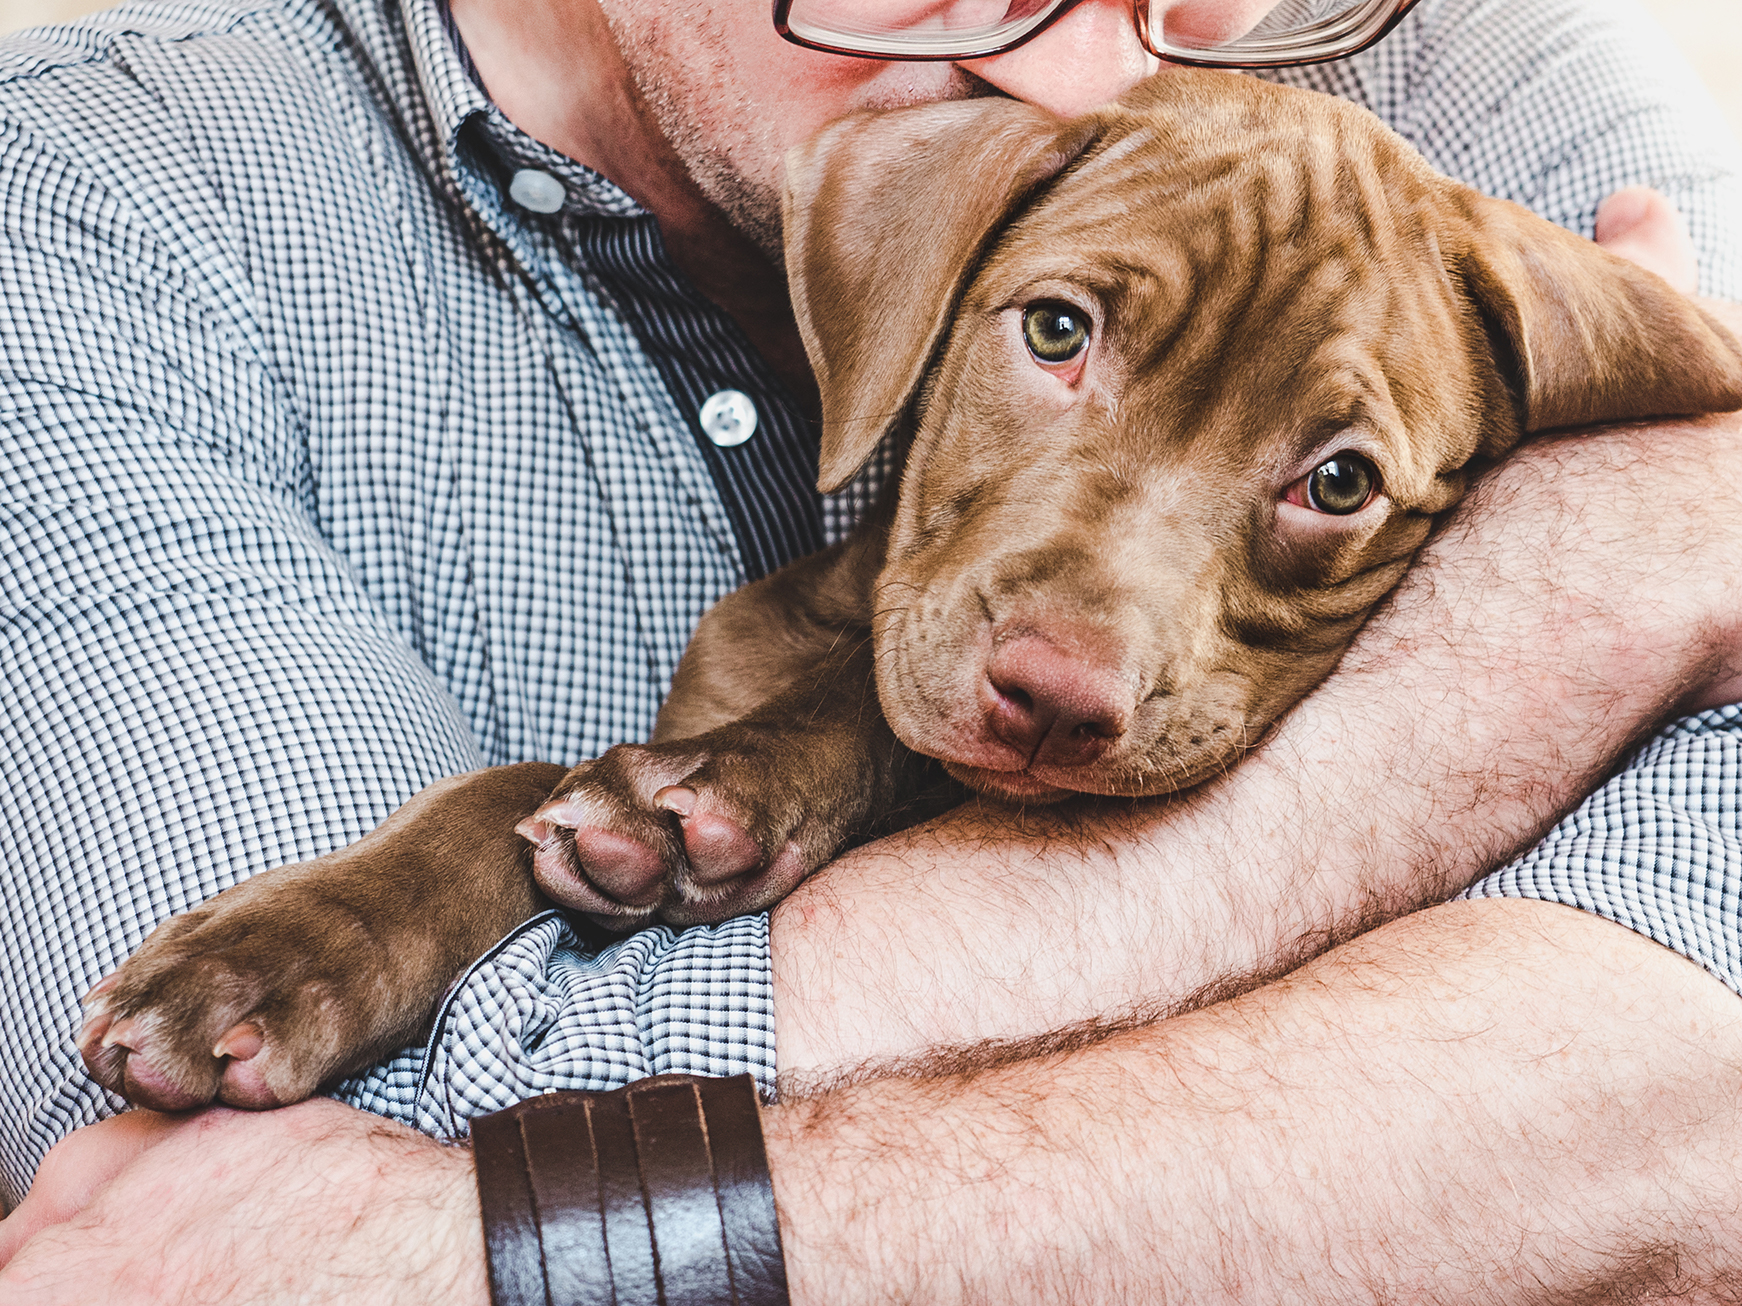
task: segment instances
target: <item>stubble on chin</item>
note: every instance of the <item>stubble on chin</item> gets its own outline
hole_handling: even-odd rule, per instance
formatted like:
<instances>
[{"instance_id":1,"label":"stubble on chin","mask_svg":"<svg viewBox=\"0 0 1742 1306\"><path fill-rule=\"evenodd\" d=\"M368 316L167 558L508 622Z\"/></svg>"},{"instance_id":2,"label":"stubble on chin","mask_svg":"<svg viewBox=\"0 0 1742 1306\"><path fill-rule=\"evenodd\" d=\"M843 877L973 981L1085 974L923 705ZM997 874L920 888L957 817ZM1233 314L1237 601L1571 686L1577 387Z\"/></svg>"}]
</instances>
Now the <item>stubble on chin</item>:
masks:
<instances>
[{"instance_id":1,"label":"stubble on chin","mask_svg":"<svg viewBox=\"0 0 1742 1306\"><path fill-rule=\"evenodd\" d=\"M602 0L601 8L643 106L698 190L778 267L784 263L781 214L781 161L784 148L776 96L758 103L736 63L729 31L712 3L696 3L669 8ZM975 76L953 65L883 65L887 72L865 88L857 108L894 109L923 103L999 94Z\"/></svg>"},{"instance_id":2,"label":"stubble on chin","mask_svg":"<svg viewBox=\"0 0 1742 1306\"><path fill-rule=\"evenodd\" d=\"M760 121L735 69L729 41L711 4L690 4L669 7L601 0L600 6L643 109L647 113L698 190L779 267L783 258L779 188L766 160L778 161L779 148L770 123Z\"/></svg>"}]
</instances>

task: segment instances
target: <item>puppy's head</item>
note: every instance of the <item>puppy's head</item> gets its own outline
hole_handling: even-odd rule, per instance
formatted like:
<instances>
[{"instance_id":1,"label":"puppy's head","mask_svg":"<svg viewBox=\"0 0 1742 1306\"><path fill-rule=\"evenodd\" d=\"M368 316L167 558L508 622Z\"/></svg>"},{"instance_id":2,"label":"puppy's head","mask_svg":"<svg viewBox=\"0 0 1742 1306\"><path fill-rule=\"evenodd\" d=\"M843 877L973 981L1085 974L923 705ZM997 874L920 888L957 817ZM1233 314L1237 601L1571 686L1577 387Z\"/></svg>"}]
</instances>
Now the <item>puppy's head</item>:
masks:
<instances>
[{"instance_id":1,"label":"puppy's head","mask_svg":"<svg viewBox=\"0 0 1742 1306\"><path fill-rule=\"evenodd\" d=\"M1527 432L1615 419L1742 407L1742 357L1728 334L1660 280L1531 215L1442 179L1372 116L1344 102L1221 72L1166 72L1107 109L1069 123L1010 100L979 100L841 120L788 160L788 273L824 402L823 489L845 483L892 428L912 442L875 605L879 695L896 734L978 789L1020 798L1168 792L1222 769L1331 669L1370 610L1394 586L1437 515L1462 495L1471 461L1501 455Z\"/></svg>"}]
</instances>

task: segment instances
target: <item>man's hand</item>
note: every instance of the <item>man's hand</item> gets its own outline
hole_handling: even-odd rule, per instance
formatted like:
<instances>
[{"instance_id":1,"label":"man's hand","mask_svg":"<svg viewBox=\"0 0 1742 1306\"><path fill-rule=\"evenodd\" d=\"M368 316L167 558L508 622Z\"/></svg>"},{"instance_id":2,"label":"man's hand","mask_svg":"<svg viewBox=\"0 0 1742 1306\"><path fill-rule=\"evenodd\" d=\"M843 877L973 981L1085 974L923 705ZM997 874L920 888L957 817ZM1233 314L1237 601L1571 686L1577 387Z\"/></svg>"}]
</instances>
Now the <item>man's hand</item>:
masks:
<instances>
[{"instance_id":1,"label":"man's hand","mask_svg":"<svg viewBox=\"0 0 1742 1306\"><path fill-rule=\"evenodd\" d=\"M0 1225L0 1298L9 1306L87 1303L122 1306L127 1303L354 1303L368 1305L487 1302L477 1198L469 1151L441 1146L406 1129L329 1101L317 1100L275 1112L243 1113L217 1109L184 1118L137 1112L76 1132L49 1154L26 1201Z\"/></svg>"},{"instance_id":2,"label":"man's hand","mask_svg":"<svg viewBox=\"0 0 1742 1306\"><path fill-rule=\"evenodd\" d=\"M1695 250L1683 218L1662 194L1648 187L1630 187L1608 196L1597 209L1594 238L1600 246L1653 272L1684 294L1694 295L1697 285L1697 263Z\"/></svg>"},{"instance_id":3,"label":"man's hand","mask_svg":"<svg viewBox=\"0 0 1742 1306\"><path fill-rule=\"evenodd\" d=\"M0 1224L0 1270L9 1263L26 1240L41 1229L70 1220L91 1203L98 1191L152 1146L186 1124L186 1120L149 1111L129 1112L76 1131L50 1151L37 1171L25 1201Z\"/></svg>"}]
</instances>

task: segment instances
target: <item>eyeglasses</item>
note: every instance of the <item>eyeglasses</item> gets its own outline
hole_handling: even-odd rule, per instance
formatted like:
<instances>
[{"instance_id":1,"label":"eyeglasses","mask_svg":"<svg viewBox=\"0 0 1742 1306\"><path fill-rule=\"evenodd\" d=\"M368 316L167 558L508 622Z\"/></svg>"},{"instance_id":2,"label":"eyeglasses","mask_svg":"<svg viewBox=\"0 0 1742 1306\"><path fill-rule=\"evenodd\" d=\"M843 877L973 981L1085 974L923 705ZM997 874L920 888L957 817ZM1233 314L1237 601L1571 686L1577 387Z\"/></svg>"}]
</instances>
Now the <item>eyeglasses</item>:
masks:
<instances>
[{"instance_id":1,"label":"eyeglasses","mask_svg":"<svg viewBox=\"0 0 1742 1306\"><path fill-rule=\"evenodd\" d=\"M1148 52L1165 61L1199 66L1253 68L1316 63L1345 57L1371 46L1391 30L1419 0L1133 0L1134 23ZM1081 0L774 0L774 25L784 38L802 46L833 53L889 60L964 60L1000 54L1029 41L1077 5Z\"/></svg>"}]
</instances>

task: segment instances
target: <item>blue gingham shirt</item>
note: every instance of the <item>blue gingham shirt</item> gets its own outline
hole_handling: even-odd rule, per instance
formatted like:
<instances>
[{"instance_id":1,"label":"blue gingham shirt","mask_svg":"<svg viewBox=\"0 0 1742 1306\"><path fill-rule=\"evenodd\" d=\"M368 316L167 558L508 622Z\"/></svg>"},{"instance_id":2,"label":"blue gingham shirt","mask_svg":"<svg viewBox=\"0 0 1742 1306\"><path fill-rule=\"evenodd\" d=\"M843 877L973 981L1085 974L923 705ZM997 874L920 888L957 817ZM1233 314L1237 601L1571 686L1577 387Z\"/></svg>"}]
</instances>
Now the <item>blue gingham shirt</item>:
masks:
<instances>
[{"instance_id":1,"label":"blue gingham shirt","mask_svg":"<svg viewBox=\"0 0 1742 1306\"><path fill-rule=\"evenodd\" d=\"M119 1106L88 1081L71 1044L81 994L162 920L254 872L347 844L436 777L527 757L570 762L644 734L700 613L749 575L846 528L876 480L825 503L807 497L808 433L736 329L671 270L652 222L615 186L518 133L476 85L436 0L209 0L138 5L0 43L0 614L4 622L0 768L0 1190L15 1199L54 1140ZM1694 79L1623 0L1427 0L1385 43L1354 61L1280 76L1368 104L1444 170L1589 235L1597 200L1626 184L1656 184L1690 217L1707 292L1742 298L1737 151ZM344 1097L440 1133L462 1133L469 1115L549 1086L605 1086L662 1070L773 1073L766 918L683 932L651 930L595 955L554 914L531 922L480 962L444 1003L433 1041L343 1085ZM1734 712L1673 725L1541 850L1478 890L1557 897L1604 912L1687 952L1739 987ZM765 428L739 456L698 439L697 399L727 384L756 398ZM509 179L526 168L560 183L561 209L535 213L509 198Z\"/></svg>"}]
</instances>

